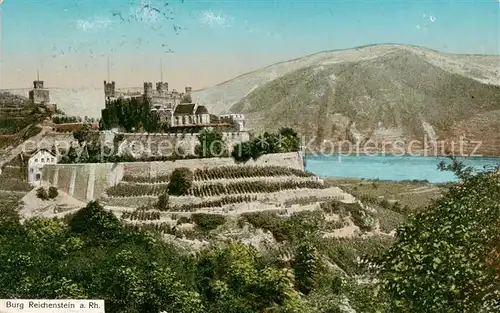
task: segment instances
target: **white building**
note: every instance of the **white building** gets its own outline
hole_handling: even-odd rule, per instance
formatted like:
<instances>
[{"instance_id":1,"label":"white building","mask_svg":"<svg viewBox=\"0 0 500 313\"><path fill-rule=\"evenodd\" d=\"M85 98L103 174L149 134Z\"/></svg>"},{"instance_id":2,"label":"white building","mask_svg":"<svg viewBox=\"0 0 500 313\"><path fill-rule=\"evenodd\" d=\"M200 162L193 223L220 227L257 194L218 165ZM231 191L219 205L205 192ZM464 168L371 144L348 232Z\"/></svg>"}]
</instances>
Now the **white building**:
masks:
<instances>
[{"instance_id":1,"label":"white building","mask_svg":"<svg viewBox=\"0 0 500 313\"><path fill-rule=\"evenodd\" d=\"M57 159L56 155L45 149L40 149L30 156L28 163L28 182L33 185L39 185L41 181L42 177L42 170L44 165L49 164L57 164Z\"/></svg>"}]
</instances>

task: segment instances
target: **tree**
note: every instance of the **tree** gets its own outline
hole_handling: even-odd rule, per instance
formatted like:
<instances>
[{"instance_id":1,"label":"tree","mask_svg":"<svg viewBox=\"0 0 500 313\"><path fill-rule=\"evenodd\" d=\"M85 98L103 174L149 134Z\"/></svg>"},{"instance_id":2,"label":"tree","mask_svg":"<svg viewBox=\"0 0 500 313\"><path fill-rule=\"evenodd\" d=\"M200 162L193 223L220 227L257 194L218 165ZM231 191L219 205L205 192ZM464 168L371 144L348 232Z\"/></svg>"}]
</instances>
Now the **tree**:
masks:
<instances>
[{"instance_id":1,"label":"tree","mask_svg":"<svg viewBox=\"0 0 500 313\"><path fill-rule=\"evenodd\" d=\"M380 261L384 289L394 300L395 310L413 312L500 312L500 275L498 257L500 250L500 174L489 171L473 172L454 160L450 166L441 165L442 168L454 170L461 180L457 185L450 188L442 198L434 202L427 210L412 217L408 223L398 231L396 243Z\"/></svg>"},{"instance_id":2,"label":"tree","mask_svg":"<svg viewBox=\"0 0 500 313\"><path fill-rule=\"evenodd\" d=\"M41 199L42 200L48 200L49 198L49 197L46 190L42 187L40 187L36 190L36 194L37 198Z\"/></svg>"},{"instance_id":3,"label":"tree","mask_svg":"<svg viewBox=\"0 0 500 313\"><path fill-rule=\"evenodd\" d=\"M188 168L176 168L173 172L171 176L170 181L167 188L170 195L174 195L178 196L186 194L191 187L193 179L193 175L192 171Z\"/></svg>"},{"instance_id":4,"label":"tree","mask_svg":"<svg viewBox=\"0 0 500 313\"><path fill-rule=\"evenodd\" d=\"M56 187L51 186L50 188L49 186L48 194L48 198L53 199L57 197L58 195L58 191Z\"/></svg>"},{"instance_id":5,"label":"tree","mask_svg":"<svg viewBox=\"0 0 500 313\"><path fill-rule=\"evenodd\" d=\"M300 139L295 131L290 128L283 128L276 134L265 132L264 134L254 137L248 141L239 143L232 148L231 156L238 162L246 162L251 159L255 160L265 154L278 153L295 152L300 150Z\"/></svg>"},{"instance_id":6,"label":"tree","mask_svg":"<svg viewBox=\"0 0 500 313\"><path fill-rule=\"evenodd\" d=\"M222 132L219 130L210 130L206 129L199 133L198 137L199 143L195 149L195 154L200 157L204 157L209 158L227 156L227 149L224 142Z\"/></svg>"},{"instance_id":7,"label":"tree","mask_svg":"<svg viewBox=\"0 0 500 313\"><path fill-rule=\"evenodd\" d=\"M164 193L163 193L159 196L157 201L155 204L155 208L160 211L167 211L169 208L169 196L167 192L166 192Z\"/></svg>"},{"instance_id":8,"label":"tree","mask_svg":"<svg viewBox=\"0 0 500 313\"><path fill-rule=\"evenodd\" d=\"M71 231L85 236L91 240L94 240L98 242L109 240L111 240L121 234L122 226L118 218L111 212L107 211L96 201L93 201L88 203L86 207L82 208L71 217L68 223Z\"/></svg>"},{"instance_id":9,"label":"tree","mask_svg":"<svg viewBox=\"0 0 500 313\"><path fill-rule=\"evenodd\" d=\"M269 266L262 266L260 260L261 256L251 247L239 243L231 242L206 251L201 255L197 264L197 271L195 280L200 293L209 305L207 312L247 313L262 312L283 312L298 313L307 312L306 305L300 297L299 293L293 289L293 281L287 270Z\"/></svg>"},{"instance_id":10,"label":"tree","mask_svg":"<svg viewBox=\"0 0 500 313\"><path fill-rule=\"evenodd\" d=\"M314 289L316 282L318 278L319 269L319 258L316 249L312 243L308 240L304 240L297 248L297 255L293 266L297 283L298 289L303 293L307 295Z\"/></svg>"}]
</instances>

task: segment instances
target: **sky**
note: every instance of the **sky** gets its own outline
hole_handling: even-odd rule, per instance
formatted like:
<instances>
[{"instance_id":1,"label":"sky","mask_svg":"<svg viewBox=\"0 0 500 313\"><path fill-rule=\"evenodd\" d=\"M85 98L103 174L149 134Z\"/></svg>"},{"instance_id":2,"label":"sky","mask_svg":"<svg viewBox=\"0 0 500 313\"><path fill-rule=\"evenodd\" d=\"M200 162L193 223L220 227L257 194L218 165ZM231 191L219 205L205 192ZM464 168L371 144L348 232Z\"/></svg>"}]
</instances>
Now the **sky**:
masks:
<instances>
[{"instance_id":1,"label":"sky","mask_svg":"<svg viewBox=\"0 0 500 313\"><path fill-rule=\"evenodd\" d=\"M102 87L103 80L115 80L118 87L142 86L142 81L168 81L174 88L181 90L187 85L197 89L211 86L247 72L278 62L326 50L345 49L369 44L388 43L412 44L450 53L500 54L500 0L438 1L402 0L398 1L276 0L229 1L161 0L4 0L0 2L0 88L29 88L39 72L47 87Z\"/></svg>"}]
</instances>

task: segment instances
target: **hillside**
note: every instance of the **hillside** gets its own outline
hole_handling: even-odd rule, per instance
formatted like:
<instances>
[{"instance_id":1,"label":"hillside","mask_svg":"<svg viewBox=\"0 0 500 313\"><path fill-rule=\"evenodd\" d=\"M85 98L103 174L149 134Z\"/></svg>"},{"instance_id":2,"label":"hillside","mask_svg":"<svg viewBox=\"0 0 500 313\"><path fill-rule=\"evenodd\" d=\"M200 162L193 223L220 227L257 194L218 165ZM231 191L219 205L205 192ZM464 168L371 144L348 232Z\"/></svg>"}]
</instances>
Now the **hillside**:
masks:
<instances>
[{"instance_id":1,"label":"hillside","mask_svg":"<svg viewBox=\"0 0 500 313\"><path fill-rule=\"evenodd\" d=\"M34 106L24 97L5 92L0 92L0 169L7 163L16 158L23 148L22 143L28 139L34 142L39 141L48 128L41 125L43 121L52 114L45 106Z\"/></svg>"},{"instance_id":2,"label":"hillside","mask_svg":"<svg viewBox=\"0 0 500 313\"><path fill-rule=\"evenodd\" d=\"M230 112L247 114L248 126L257 132L272 131L282 126L289 126L297 129L308 141L314 137L319 144L324 140L346 140L362 143L369 139L380 141L423 141L426 135L428 141L448 139L457 141L460 135L466 134L469 140L483 140L480 150L483 154L500 155L500 132L496 131L500 126L500 120L496 111L500 109L500 77L498 71L500 60L499 56L451 55L422 48L397 45L377 45L339 51L325 52L278 64L241 76L212 88L200 91L194 94L214 112ZM468 121L474 121L473 128ZM476 146L471 144L469 151Z\"/></svg>"},{"instance_id":3,"label":"hillside","mask_svg":"<svg viewBox=\"0 0 500 313\"><path fill-rule=\"evenodd\" d=\"M50 91L50 98L51 102L57 104L58 109L59 109L71 116L85 116L97 118L100 118L101 111L104 107L104 92L103 88L48 88ZM9 89L4 91L10 92L9 93L23 97L28 97L29 91L29 87L24 89Z\"/></svg>"}]
</instances>

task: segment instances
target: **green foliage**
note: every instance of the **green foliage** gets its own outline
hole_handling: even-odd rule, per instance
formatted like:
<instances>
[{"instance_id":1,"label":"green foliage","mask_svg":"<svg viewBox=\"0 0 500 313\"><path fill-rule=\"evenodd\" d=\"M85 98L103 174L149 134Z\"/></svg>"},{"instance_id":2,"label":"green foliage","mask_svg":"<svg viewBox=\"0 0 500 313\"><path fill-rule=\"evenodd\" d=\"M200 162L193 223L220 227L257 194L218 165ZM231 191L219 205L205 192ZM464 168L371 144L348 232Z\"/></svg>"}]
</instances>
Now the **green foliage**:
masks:
<instances>
[{"instance_id":1,"label":"green foliage","mask_svg":"<svg viewBox=\"0 0 500 313\"><path fill-rule=\"evenodd\" d=\"M324 217L321 211L305 211L297 212L288 217L279 217L275 211L262 211L262 212L243 213L241 217L254 227L269 231L270 231L278 242L282 242L286 240L294 242L302 242L306 237L312 240L320 229L324 222Z\"/></svg>"},{"instance_id":2,"label":"green foliage","mask_svg":"<svg viewBox=\"0 0 500 313\"><path fill-rule=\"evenodd\" d=\"M164 192L159 196L154 208L160 211L165 211L169 210L170 206L169 201L169 196L167 192Z\"/></svg>"},{"instance_id":3,"label":"green foliage","mask_svg":"<svg viewBox=\"0 0 500 313\"><path fill-rule=\"evenodd\" d=\"M168 185L168 192L169 194L178 196L186 194L189 189L191 188L193 179L193 175L192 171L188 168L176 168L173 172L171 176L170 182Z\"/></svg>"},{"instance_id":4,"label":"green foliage","mask_svg":"<svg viewBox=\"0 0 500 313\"><path fill-rule=\"evenodd\" d=\"M48 200L49 198L47 191L42 187L40 187L36 190L36 194L37 198L41 199L42 200Z\"/></svg>"},{"instance_id":5,"label":"green foliage","mask_svg":"<svg viewBox=\"0 0 500 313\"><path fill-rule=\"evenodd\" d=\"M48 195L49 199L53 199L57 197L59 193L58 192L57 188L52 186L50 187L49 187L48 191Z\"/></svg>"},{"instance_id":6,"label":"green foliage","mask_svg":"<svg viewBox=\"0 0 500 313\"><path fill-rule=\"evenodd\" d=\"M284 224L284 218L277 216L275 212L265 211L264 212L246 213L242 214L242 217L249 223L256 228L258 228L269 231L271 232L276 240L280 242L286 240L287 236L286 232L283 228Z\"/></svg>"},{"instance_id":7,"label":"green foliage","mask_svg":"<svg viewBox=\"0 0 500 313\"><path fill-rule=\"evenodd\" d=\"M474 173L454 160L451 166L442 168L454 170L461 179L460 183L450 188L441 199L434 202L429 209L412 217L408 223L398 231L396 243L381 260L384 290L393 298L397 310L416 312L498 312L500 308L500 287L498 262L500 235L500 174L491 172Z\"/></svg>"},{"instance_id":8,"label":"green foliage","mask_svg":"<svg viewBox=\"0 0 500 313\"><path fill-rule=\"evenodd\" d=\"M200 157L204 158L221 157L226 157L228 154L227 148L223 139L222 131L218 130L211 130L205 129L198 135L198 139L199 143L195 148L195 154Z\"/></svg>"},{"instance_id":9,"label":"green foliage","mask_svg":"<svg viewBox=\"0 0 500 313\"><path fill-rule=\"evenodd\" d=\"M204 252L199 259L196 276L197 288L210 305L207 309L207 312L243 313L270 312L297 313L308 312L305 303L293 288L293 281L290 277L287 270L263 266L260 260L261 256L252 248L238 243L229 243Z\"/></svg>"},{"instance_id":10,"label":"green foliage","mask_svg":"<svg viewBox=\"0 0 500 313\"><path fill-rule=\"evenodd\" d=\"M353 238L325 238L318 241L318 249L329 259L332 264L336 264L342 271L351 276L364 274L365 269L356 261L359 259L370 259L380 257L390 248L394 241L393 237L387 236L371 236L364 238L357 237Z\"/></svg>"},{"instance_id":11,"label":"green foliage","mask_svg":"<svg viewBox=\"0 0 500 313\"><path fill-rule=\"evenodd\" d=\"M136 98L129 99L118 99L106 104L106 108L102 110L102 117L100 123L100 128L103 129L121 128L127 132L143 131L150 132L158 132L161 128L159 117L156 112L152 112L150 108L150 104L142 99Z\"/></svg>"},{"instance_id":12,"label":"green foliage","mask_svg":"<svg viewBox=\"0 0 500 313\"><path fill-rule=\"evenodd\" d=\"M321 207L324 212L329 213L333 213L337 214L342 218L349 216L352 220L354 224L364 231L369 231L373 230L375 221L373 213L365 209L358 203L344 203L340 201L336 200L331 200L326 202L321 203Z\"/></svg>"},{"instance_id":13,"label":"green foliage","mask_svg":"<svg viewBox=\"0 0 500 313\"><path fill-rule=\"evenodd\" d=\"M193 221L201 230L206 231L214 230L215 229L226 222L226 217L222 215L218 214L212 214L196 213L191 216Z\"/></svg>"},{"instance_id":14,"label":"green foliage","mask_svg":"<svg viewBox=\"0 0 500 313\"><path fill-rule=\"evenodd\" d=\"M122 230L122 226L118 218L111 212L105 210L98 202L93 201L88 203L88 205L77 212L71 217L68 223L71 231L85 236L91 240L97 242L97 243L115 238L121 234Z\"/></svg>"},{"instance_id":15,"label":"green foliage","mask_svg":"<svg viewBox=\"0 0 500 313\"><path fill-rule=\"evenodd\" d=\"M298 246L295 261L293 267L298 288L301 292L307 295L313 290L318 279L320 263L319 260L319 255L315 247L312 242L308 241L306 236L306 239Z\"/></svg>"},{"instance_id":16,"label":"green foliage","mask_svg":"<svg viewBox=\"0 0 500 313\"><path fill-rule=\"evenodd\" d=\"M117 232L112 220L97 203L91 203L70 219L71 226L60 220L39 218L28 219L23 225L18 223L17 232L5 232L6 227L12 221L0 218L0 298L80 299L97 298L105 300L106 312L116 313L127 312L131 313L144 312L205 313L203 300L192 286L191 277L185 265L189 260L171 246L163 242L152 234L123 227ZM105 237L101 242L89 240L92 232ZM89 228L86 232L85 225Z\"/></svg>"},{"instance_id":17,"label":"green foliage","mask_svg":"<svg viewBox=\"0 0 500 313\"><path fill-rule=\"evenodd\" d=\"M271 134L266 132L262 135L255 137L249 141L240 143L234 146L231 155L237 162L246 162L251 159L255 160L264 154L292 152L299 151L300 147L300 139L295 131L290 128L283 128L276 134Z\"/></svg>"},{"instance_id":18,"label":"green foliage","mask_svg":"<svg viewBox=\"0 0 500 313\"><path fill-rule=\"evenodd\" d=\"M310 177L315 175L297 169L278 166L224 166L222 167L207 168L201 169L196 169L194 172L194 179L199 181L203 180L226 179L248 178L255 177L268 177L287 176Z\"/></svg>"}]
</instances>

